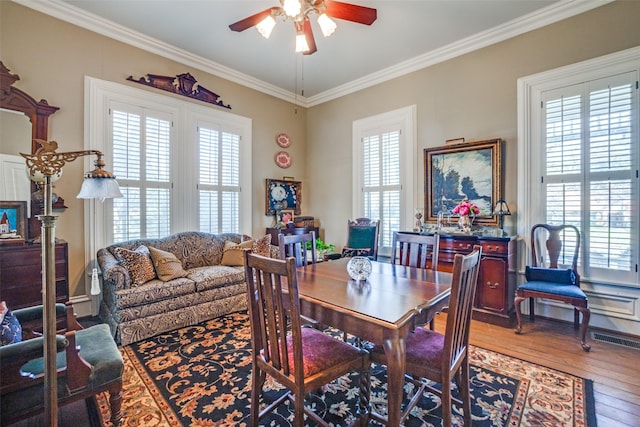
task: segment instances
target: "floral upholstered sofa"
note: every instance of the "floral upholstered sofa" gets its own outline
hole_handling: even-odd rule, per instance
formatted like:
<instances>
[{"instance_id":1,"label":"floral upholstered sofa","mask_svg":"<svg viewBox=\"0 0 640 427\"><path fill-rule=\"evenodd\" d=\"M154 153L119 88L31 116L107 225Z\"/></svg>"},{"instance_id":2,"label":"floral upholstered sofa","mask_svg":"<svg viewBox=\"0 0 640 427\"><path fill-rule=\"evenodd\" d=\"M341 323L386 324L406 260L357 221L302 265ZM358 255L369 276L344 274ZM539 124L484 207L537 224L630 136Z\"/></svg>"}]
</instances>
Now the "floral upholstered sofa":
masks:
<instances>
[{"instance_id":1,"label":"floral upholstered sofa","mask_svg":"<svg viewBox=\"0 0 640 427\"><path fill-rule=\"evenodd\" d=\"M132 240L111 245L98 251L97 256L103 279L102 299L99 316L103 322L109 325L117 343L125 345L165 332L199 323L226 314L247 309L246 290L242 260L242 249L249 248L266 256L277 256L277 247L270 246L270 234L254 241L248 236L233 233L213 234L198 232L182 232L164 238Z\"/></svg>"}]
</instances>

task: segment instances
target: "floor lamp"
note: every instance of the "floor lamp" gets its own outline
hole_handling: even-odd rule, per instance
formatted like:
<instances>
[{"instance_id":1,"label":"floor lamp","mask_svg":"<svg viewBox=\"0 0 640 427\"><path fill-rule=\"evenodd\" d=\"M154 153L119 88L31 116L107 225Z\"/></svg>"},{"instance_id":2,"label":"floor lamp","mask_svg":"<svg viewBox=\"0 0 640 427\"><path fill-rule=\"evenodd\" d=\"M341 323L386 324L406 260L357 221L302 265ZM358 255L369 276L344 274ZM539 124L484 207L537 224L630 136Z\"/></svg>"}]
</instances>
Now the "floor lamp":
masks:
<instances>
[{"instance_id":1,"label":"floor lamp","mask_svg":"<svg viewBox=\"0 0 640 427\"><path fill-rule=\"evenodd\" d=\"M96 168L87 174L77 198L98 198L102 200L109 198L122 197L115 176L104 169L103 153L97 150L89 150L59 153L55 152L58 146L57 141L47 141L35 139L42 146L33 154L20 153L26 160L30 179L41 184L44 192L44 213L37 216L41 222L42 289L43 297L44 372L44 386L45 420L47 426L56 427L58 422L58 400L56 354L56 313L55 306L56 302L55 263L55 223L57 216L53 215L52 202L52 183L60 177L64 164L80 157L94 154L98 157L95 163Z\"/></svg>"}]
</instances>

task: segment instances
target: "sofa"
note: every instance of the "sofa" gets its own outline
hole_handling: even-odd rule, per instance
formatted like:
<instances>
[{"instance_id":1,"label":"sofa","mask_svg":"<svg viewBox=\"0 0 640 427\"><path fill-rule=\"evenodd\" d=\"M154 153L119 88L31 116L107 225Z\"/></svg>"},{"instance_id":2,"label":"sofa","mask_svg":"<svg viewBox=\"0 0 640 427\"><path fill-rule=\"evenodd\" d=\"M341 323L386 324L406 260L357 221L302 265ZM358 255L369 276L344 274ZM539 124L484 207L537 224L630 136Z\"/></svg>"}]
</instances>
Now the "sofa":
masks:
<instances>
[{"instance_id":1,"label":"sofa","mask_svg":"<svg viewBox=\"0 0 640 427\"><path fill-rule=\"evenodd\" d=\"M175 329L196 324L227 314L247 310L246 289L242 259L242 249L247 248L267 256L277 256L277 247L270 246L270 235L254 240L245 235L233 233L213 234L191 231L174 234L163 238L131 240L114 244L98 251L97 257L102 276L102 298L99 314L100 319L109 326L116 342L125 345Z\"/></svg>"}]
</instances>

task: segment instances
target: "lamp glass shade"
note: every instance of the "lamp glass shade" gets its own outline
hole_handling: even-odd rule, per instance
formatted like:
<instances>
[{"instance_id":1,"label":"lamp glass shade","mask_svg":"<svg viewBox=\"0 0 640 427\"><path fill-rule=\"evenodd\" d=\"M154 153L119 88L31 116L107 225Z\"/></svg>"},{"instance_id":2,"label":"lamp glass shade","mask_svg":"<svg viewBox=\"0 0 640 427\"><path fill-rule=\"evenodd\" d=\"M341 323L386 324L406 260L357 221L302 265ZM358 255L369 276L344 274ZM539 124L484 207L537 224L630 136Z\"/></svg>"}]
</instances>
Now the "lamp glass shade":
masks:
<instances>
[{"instance_id":1,"label":"lamp glass shade","mask_svg":"<svg viewBox=\"0 0 640 427\"><path fill-rule=\"evenodd\" d=\"M269 15L256 25L257 30L264 38L268 39L272 31L276 24L275 19L270 15Z\"/></svg>"},{"instance_id":2,"label":"lamp glass shade","mask_svg":"<svg viewBox=\"0 0 640 427\"><path fill-rule=\"evenodd\" d=\"M282 7L286 15L290 17L294 17L298 15L300 13L301 9L301 4L299 0L284 0Z\"/></svg>"},{"instance_id":3,"label":"lamp glass shade","mask_svg":"<svg viewBox=\"0 0 640 427\"><path fill-rule=\"evenodd\" d=\"M324 36L327 37L331 35L337 29L337 24L332 20L324 13L320 14L317 20L318 23Z\"/></svg>"},{"instance_id":4,"label":"lamp glass shade","mask_svg":"<svg viewBox=\"0 0 640 427\"><path fill-rule=\"evenodd\" d=\"M123 196L119 189L119 186L116 180L111 178L86 178L83 182L80 192L77 196L77 198L84 199L99 199L103 201L108 198L119 198Z\"/></svg>"}]
</instances>

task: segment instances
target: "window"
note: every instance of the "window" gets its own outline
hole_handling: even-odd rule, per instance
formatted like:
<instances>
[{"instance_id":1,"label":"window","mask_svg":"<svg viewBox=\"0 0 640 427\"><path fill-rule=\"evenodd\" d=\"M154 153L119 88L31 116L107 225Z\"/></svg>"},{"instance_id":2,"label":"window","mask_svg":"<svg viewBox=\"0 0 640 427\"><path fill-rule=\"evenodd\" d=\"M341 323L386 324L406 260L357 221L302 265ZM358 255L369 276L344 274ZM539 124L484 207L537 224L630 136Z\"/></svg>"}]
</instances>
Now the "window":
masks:
<instances>
[{"instance_id":1,"label":"window","mask_svg":"<svg viewBox=\"0 0 640 427\"><path fill-rule=\"evenodd\" d=\"M98 249L114 242L139 238L154 238L185 230L197 230L214 233L231 232L251 234L251 191L242 191L251 187L251 120L216 108L118 84L86 77L86 104L89 110L85 148L104 151L108 170L112 170L116 176L124 197L107 201L92 208L90 202L86 202L86 265L93 265L93 258Z\"/></svg>"},{"instance_id":2,"label":"window","mask_svg":"<svg viewBox=\"0 0 640 427\"><path fill-rule=\"evenodd\" d=\"M354 217L365 217L380 220L379 252L383 255L389 254L392 243L393 232L412 227L413 198L414 160L413 154L416 150L415 131L415 106L354 122L354 142L353 146L354 160L354 200L353 213Z\"/></svg>"},{"instance_id":3,"label":"window","mask_svg":"<svg viewBox=\"0 0 640 427\"><path fill-rule=\"evenodd\" d=\"M638 255L640 251L640 231L638 211L640 192L638 185L639 154L638 83L639 65L637 59L623 65L612 60L609 67L605 61L597 72L581 73L574 70L570 77L558 76L533 86L530 106L533 118L528 146L521 147L520 159L529 152L534 160L529 165L521 164L528 171L530 188L520 190L529 193L525 198L530 217L520 235L537 222L574 224L580 230L582 239L580 265L584 281L638 285ZM528 182L526 177L519 182Z\"/></svg>"}]
</instances>

